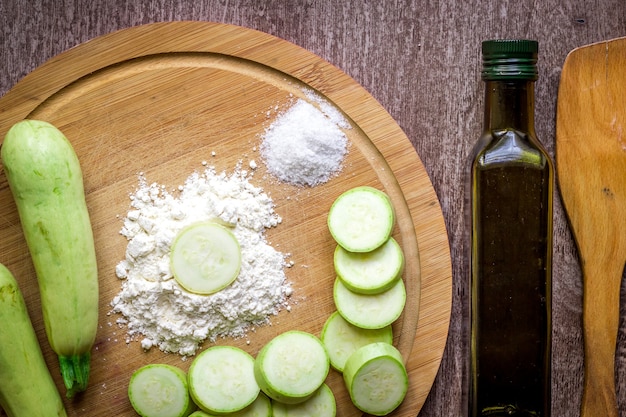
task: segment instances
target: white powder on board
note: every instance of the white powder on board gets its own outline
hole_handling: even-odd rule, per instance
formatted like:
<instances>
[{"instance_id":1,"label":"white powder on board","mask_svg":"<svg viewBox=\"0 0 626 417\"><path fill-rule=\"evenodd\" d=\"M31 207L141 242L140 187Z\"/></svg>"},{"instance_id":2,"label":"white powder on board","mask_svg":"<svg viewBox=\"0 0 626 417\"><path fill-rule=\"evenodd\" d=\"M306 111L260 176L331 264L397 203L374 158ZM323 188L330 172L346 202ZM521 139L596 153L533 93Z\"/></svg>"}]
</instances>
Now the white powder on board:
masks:
<instances>
[{"instance_id":1,"label":"white powder on board","mask_svg":"<svg viewBox=\"0 0 626 417\"><path fill-rule=\"evenodd\" d=\"M263 190L250 184L248 172L238 167L233 174L217 173L211 168L192 174L178 190L176 196L157 183L149 184L142 175L139 179L139 186L131 196L131 208L124 219L121 234L128 239L125 259L118 263L115 274L122 280L121 292L111 301L112 312L122 315L116 322L127 330L126 342L140 340L144 350L155 346L166 352L178 353L184 356L194 355L205 340L214 341L219 337L244 337L251 328L271 323L269 318L283 309L290 309L288 301L292 291L283 269L293 264L286 262L286 255L274 249L265 239L265 230L279 225L281 218L274 211L274 203ZM342 129L351 128L338 109L311 91L304 91L308 101L298 100L276 119L264 133L260 152L269 172L281 181L300 186L315 186L326 182L340 173L349 143ZM242 262L239 276L231 286L209 296L190 293L181 287L171 275L169 260L171 243L182 228L194 222L211 220L215 218L230 225L241 246ZM257 167L256 161L251 160L248 165L253 172Z\"/></svg>"},{"instance_id":2,"label":"white powder on board","mask_svg":"<svg viewBox=\"0 0 626 417\"><path fill-rule=\"evenodd\" d=\"M325 101L310 93L307 97L319 104L319 108L305 100L299 99L275 120L263 134L260 150L262 157L269 172L281 181L298 186L315 186L325 183L340 173L347 150L348 140L341 128L348 129L349 125L337 109Z\"/></svg>"},{"instance_id":3,"label":"white powder on board","mask_svg":"<svg viewBox=\"0 0 626 417\"><path fill-rule=\"evenodd\" d=\"M114 312L123 315L116 321L127 328L127 343L139 339L144 350L156 346L163 351L188 355L195 354L200 344L206 340L214 341L219 337L244 337L250 328L269 323L270 316L275 315L283 308L289 309L288 300L292 290L285 277L286 255L269 246L264 234L267 229L278 225L282 220L274 211L273 201L263 190L250 184L247 171L238 169L233 174L217 173L210 167L203 172L192 174L179 189L180 193L177 197L166 191L164 186L155 183L149 184L142 175L137 189L131 196L131 209L125 218L121 232L128 240L125 259L117 265L116 274L123 280L121 290L111 303ZM186 225L216 218L229 225L241 246L242 263L239 276L232 285L212 295L198 295L185 291L172 276L169 264L170 245L177 234Z\"/></svg>"}]
</instances>

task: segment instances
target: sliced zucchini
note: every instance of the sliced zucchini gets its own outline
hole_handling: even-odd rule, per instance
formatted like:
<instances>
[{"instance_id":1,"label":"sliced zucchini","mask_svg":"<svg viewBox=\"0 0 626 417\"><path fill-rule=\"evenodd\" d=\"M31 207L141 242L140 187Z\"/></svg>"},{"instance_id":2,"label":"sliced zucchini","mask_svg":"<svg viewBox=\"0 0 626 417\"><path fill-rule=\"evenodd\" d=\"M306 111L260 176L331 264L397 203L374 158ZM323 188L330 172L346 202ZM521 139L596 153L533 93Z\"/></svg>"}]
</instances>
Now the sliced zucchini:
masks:
<instances>
[{"instance_id":1,"label":"sliced zucchini","mask_svg":"<svg viewBox=\"0 0 626 417\"><path fill-rule=\"evenodd\" d=\"M329 372L330 364L328 355L321 341L313 335L302 331L292 330L280 334L267 343L261 350L257 356L254 369L258 384L263 392L272 399L283 403L292 404L303 402L312 396L324 382Z\"/></svg>"},{"instance_id":2,"label":"sliced zucchini","mask_svg":"<svg viewBox=\"0 0 626 417\"><path fill-rule=\"evenodd\" d=\"M233 233L227 228L214 221L193 224L181 230L172 244L170 258L172 272L177 282L188 291L199 294L209 294L214 293L230 285L238 276L241 264L241 252L239 243Z\"/></svg>"},{"instance_id":3,"label":"sliced zucchini","mask_svg":"<svg viewBox=\"0 0 626 417\"><path fill-rule=\"evenodd\" d=\"M379 329L391 324L400 317L406 303L406 291L403 280L398 280L393 287L382 293L373 295L358 294L348 289L338 277L335 281L333 294L336 307L345 320L354 325L366 329Z\"/></svg>"},{"instance_id":4,"label":"sliced zucchini","mask_svg":"<svg viewBox=\"0 0 626 417\"><path fill-rule=\"evenodd\" d=\"M186 373L182 369L166 364L150 364L137 369L131 377L128 389L129 398L132 406L141 417L186 417L196 408L189 395Z\"/></svg>"},{"instance_id":5,"label":"sliced zucchini","mask_svg":"<svg viewBox=\"0 0 626 417\"><path fill-rule=\"evenodd\" d=\"M273 417L335 417L337 412L336 407L336 401L334 395L328 385L324 384L316 391L316 393L304 402L296 404L286 404L278 402L273 402Z\"/></svg>"},{"instance_id":6,"label":"sliced zucchini","mask_svg":"<svg viewBox=\"0 0 626 417\"><path fill-rule=\"evenodd\" d=\"M212 415L200 410L196 410L198 411L195 411L187 417L217 417L214 415Z\"/></svg>"},{"instance_id":7,"label":"sliced zucchini","mask_svg":"<svg viewBox=\"0 0 626 417\"><path fill-rule=\"evenodd\" d=\"M367 345L360 348L350 356L346 362L343 375L345 384L354 405L363 412L376 416L383 416L390 413L400 405L406 396L408 389L408 375L400 352L390 344L380 342Z\"/></svg>"},{"instance_id":8,"label":"sliced zucchini","mask_svg":"<svg viewBox=\"0 0 626 417\"><path fill-rule=\"evenodd\" d=\"M395 239L391 236L387 241L377 248L369 252L350 252L338 245L334 253L334 265L337 275L350 290L363 294L375 294L383 292L392 287L401 276L404 268L404 257L402 249Z\"/></svg>"},{"instance_id":9,"label":"sliced zucchini","mask_svg":"<svg viewBox=\"0 0 626 417\"><path fill-rule=\"evenodd\" d=\"M254 375L254 358L242 349L232 346L212 346L198 355L191 364L188 373L189 386L192 399L204 412L218 414L232 413L242 410L253 402L257 397L260 391Z\"/></svg>"},{"instance_id":10,"label":"sliced zucchini","mask_svg":"<svg viewBox=\"0 0 626 417\"><path fill-rule=\"evenodd\" d=\"M372 251L386 242L391 235L395 220L395 213L390 199L384 192L369 186L359 186L346 191L335 200L330 208L327 221L330 233L338 244L350 252L367 252Z\"/></svg>"},{"instance_id":11,"label":"sliced zucchini","mask_svg":"<svg viewBox=\"0 0 626 417\"><path fill-rule=\"evenodd\" d=\"M321 335L321 340L326 348L330 361L332 367L338 371L342 372L348 357L359 348L365 345L375 342L383 342L391 344L393 341L393 334L391 324L380 329L366 329L355 326L347 321L337 311L330 315L324 325Z\"/></svg>"},{"instance_id":12,"label":"sliced zucchini","mask_svg":"<svg viewBox=\"0 0 626 417\"><path fill-rule=\"evenodd\" d=\"M272 417L272 405L270 399L261 391L254 402L245 408L240 411L228 414L228 417Z\"/></svg>"}]
</instances>

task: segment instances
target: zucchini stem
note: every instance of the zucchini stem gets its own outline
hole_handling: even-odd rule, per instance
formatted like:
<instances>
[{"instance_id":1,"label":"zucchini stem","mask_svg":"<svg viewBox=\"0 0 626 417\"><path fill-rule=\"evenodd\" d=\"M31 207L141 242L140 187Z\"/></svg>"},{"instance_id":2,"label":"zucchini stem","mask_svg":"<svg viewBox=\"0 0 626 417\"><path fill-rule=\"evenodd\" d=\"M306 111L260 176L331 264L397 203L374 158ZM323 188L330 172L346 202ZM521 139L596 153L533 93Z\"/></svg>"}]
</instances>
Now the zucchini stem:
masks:
<instances>
[{"instance_id":1,"label":"zucchini stem","mask_svg":"<svg viewBox=\"0 0 626 417\"><path fill-rule=\"evenodd\" d=\"M86 390L88 383L90 368L90 359L91 353L87 352L79 355L65 356L59 356L60 366L60 370L65 386L67 390L66 395L69 398L73 398L78 393Z\"/></svg>"}]
</instances>

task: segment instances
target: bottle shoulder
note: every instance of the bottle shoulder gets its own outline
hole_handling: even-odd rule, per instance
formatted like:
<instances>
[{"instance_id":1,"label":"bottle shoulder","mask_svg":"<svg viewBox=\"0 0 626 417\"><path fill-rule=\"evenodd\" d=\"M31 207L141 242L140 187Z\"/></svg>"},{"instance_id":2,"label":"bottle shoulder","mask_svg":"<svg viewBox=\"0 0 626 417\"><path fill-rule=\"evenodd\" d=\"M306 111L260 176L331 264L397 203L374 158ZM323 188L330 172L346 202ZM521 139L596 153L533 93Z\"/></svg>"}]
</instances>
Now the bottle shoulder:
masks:
<instances>
[{"instance_id":1,"label":"bottle shoulder","mask_svg":"<svg viewBox=\"0 0 626 417\"><path fill-rule=\"evenodd\" d=\"M551 165L550 157L543 146L532 132L525 132L513 129L497 129L499 130L485 131L475 146L472 157L474 165L485 167L508 165L523 165L529 167L543 168L547 165Z\"/></svg>"}]
</instances>

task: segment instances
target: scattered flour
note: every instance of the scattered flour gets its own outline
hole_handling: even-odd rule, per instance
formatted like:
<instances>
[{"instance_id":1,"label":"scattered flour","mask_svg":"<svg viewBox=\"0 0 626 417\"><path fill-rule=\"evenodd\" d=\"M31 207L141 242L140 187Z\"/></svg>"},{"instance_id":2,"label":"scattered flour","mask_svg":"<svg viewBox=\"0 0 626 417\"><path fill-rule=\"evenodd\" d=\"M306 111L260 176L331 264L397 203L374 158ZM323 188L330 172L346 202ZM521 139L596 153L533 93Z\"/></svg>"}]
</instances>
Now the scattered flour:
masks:
<instances>
[{"instance_id":1,"label":"scattered flour","mask_svg":"<svg viewBox=\"0 0 626 417\"><path fill-rule=\"evenodd\" d=\"M260 149L261 154L269 172L281 181L298 186L316 186L328 181L340 172L347 150L348 140L341 128L348 129L349 125L338 110L327 102L310 93L307 98L319 104L319 108L305 100L299 99L275 120L264 133Z\"/></svg>"},{"instance_id":2,"label":"scattered flour","mask_svg":"<svg viewBox=\"0 0 626 417\"><path fill-rule=\"evenodd\" d=\"M249 183L249 172L238 167L232 174L218 173L210 166L202 172L193 173L175 193L156 183L149 184L143 175L139 175L139 187L130 195L131 208L124 219L121 233L128 241L125 257L116 267L116 274L122 281L121 290L111 302L112 312L120 315L116 323L127 330L126 343L141 339L141 346L147 350L155 346L163 351L188 356L194 355L203 341L214 341L219 337L243 337L254 327L269 324L270 318L282 309L288 310L292 290L283 269L294 264L286 261L287 255L276 250L266 241L265 230L279 225L281 218L274 212L274 203L263 190ZM293 185L311 187L325 183L340 173L348 148L348 140L344 132L351 127L338 109L311 91L305 91L306 100L298 99L268 127L262 136L260 155L270 174L279 180ZM170 246L179 231L191 223L216 219L231 226L241 246L242 263L239 276L230 286L212 295L197 295L184 290L172 276L169 263ZM251 160L248 166L253 172L257 167L257 161Z\"/></svg>"},{"instance_id":3,"label":"scattered flour","mask_svg":"<svg viewBox=\"0 0 626 417\"><path fill-rule=\"evenodd\" d=\"M264 236L265 230L277 226L282 220L275 212L273 201L261 189L249 183L247 171L238 169L232 174L218 173L209 166L204 172L191 174L179 189L180 193L177 198L160 184L150 183L140 174L138 188L131 196L131 209L126 216L120 233L129 240L125 258L117 265L116 274L122 281L121 291L112 301L113 312L123 315L116 322L127 329L127 343L140 339L144 350L156 346L163 351L177 353L186 356L195 354L200 344L206 340L214 341L219 337L244 337L249 329L269 323L270 316L275 315L282 309L289 309L288 300L292 290L285 277L286 256L269 245ZM241 246L242 262L239 276L232 285L212 295L198 295L186 291L173 279L169 265L169 248L178 231L189 224L215 218L230 225Z\"/></svg>"}]
</instances>

